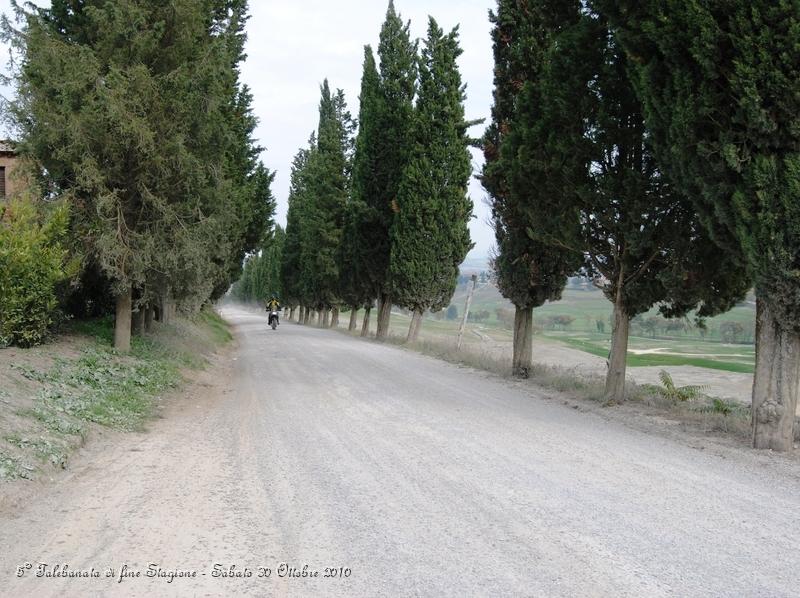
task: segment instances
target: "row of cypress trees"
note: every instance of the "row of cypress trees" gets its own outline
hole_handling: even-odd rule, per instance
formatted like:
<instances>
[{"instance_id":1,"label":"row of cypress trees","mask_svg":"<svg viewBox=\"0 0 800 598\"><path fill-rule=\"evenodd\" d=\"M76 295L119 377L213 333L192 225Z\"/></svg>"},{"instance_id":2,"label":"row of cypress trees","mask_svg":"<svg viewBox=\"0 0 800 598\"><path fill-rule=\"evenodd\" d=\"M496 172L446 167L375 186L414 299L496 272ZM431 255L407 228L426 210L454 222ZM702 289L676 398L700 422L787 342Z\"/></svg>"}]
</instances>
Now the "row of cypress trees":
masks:
<instances>
[{"instance_id":1,"label":"row of cypress trees","mask_svg":"<svg viewBox=\"0 0 800 598\"><path fill-rule=\"evenodd\" d=\"M261 150L251 139L257 121L252 113L250 92L240 81L239 66L244 58L246 0L202 0L166 3L154 0L53 0L49 8L17 7L18 29L6 22L5 33L20 54L16 76L17 98L9 108L20 139L19 151L30 167L31 184L39 187L47 199L70 206L69 252L81 260L81 273L70 288L68 304L111 303L116 316L115 347L124 351L130 347L131 319L150 320L156 306L165 320L178 303L191 310L222 295L238 275L244 255L257 247L271 226L274 203L270 191L272 176L257 159Z\"/></svg>"},{"instance_id":2,"label":"row of cypress trees","mask_svg":"<svg viewBox=\"0 0 800 598\"><path fill-rule=\"evenodd\" d=\"M755 284L758 305L756 378L753 393L753 435L755 447L791 450L800 371L798 244L798 163L800 154L797 27L800 19L795 2L692 2L584 0L499 0L497 11L491 14L496 68L492 122L484 137L485 166L481 178L490 195L498 248L495 269L501 291L516 305L514 373L524 376L531 362L530 333L532 307L560 297L567 275L578 272L591 276L614 306L614 326L606 388L609 401L623 400L629 320L657 304L666 316L681 316L695 309L699 318L730 309Z\"/></svg>"},{"instance_id":3,"label":"row of cypress trees","mask_svg":"<svg viewBox=\"0 0 800 598\"><path fill-rule=\"evenodd\" d=\"M245 258L241 276L233 285L230 292L235 299L247 303L264 303L273 296L280 297L282 293L281 278L281 266L283 259L283 249L286 238L285 230L279 225L275 225L273 233L266 236L257 252Z\"/></svg>"},{"instance_id":4,"label":"row of cypress trees","mask_svg":"<svg viewBox=\"0 0 800 598\"><path fill-rule=\"evenodd\" d=\"M455 288L459 265L471 247L467 225L472 213L467 188L471 170L467 127L463 105L465 93L456 61L460 53L457 28L446 34L432 18L421 51L391 2L380 33L377 62L370 46L365 47L357 135L341 89L333 94L327 81L322 84L318 127L307 147L300 150L293 161L282 271L282 291L285 305L301 307L302 319L307 322L311 312L319 312L321 326L337 322L339 308L351 309L350 329L356 328L355 313L360 308L367 308L361 333L368 334L371 307L378 300L377 339L387 336L392 304L411 310L414 315L407 339L415 341L424 311L446 308Z\"/></svg>"}]
</instances>

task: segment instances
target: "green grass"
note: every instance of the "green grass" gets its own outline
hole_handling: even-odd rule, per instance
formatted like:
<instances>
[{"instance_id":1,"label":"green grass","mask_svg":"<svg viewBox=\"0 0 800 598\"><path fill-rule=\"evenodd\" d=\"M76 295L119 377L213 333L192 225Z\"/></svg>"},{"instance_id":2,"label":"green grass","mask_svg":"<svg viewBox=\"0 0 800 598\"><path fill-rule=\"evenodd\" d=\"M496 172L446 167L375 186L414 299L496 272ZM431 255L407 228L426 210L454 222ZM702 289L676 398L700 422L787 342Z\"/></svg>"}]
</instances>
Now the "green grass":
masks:
<instances>
[{"instance_id":1,"label":"green grass","mask_svg":"<svg viewBox=\"0 0 800 598\"><path fill-rule=\"evenodd\" d=\"M178 364L172 360L163 358L160 351L154 351L149 347L151 343L139 343L133 349L130 357L121 357L109 347L99 344L83 351L78 359L73 361L59 361L51 371L47 373L48 385L40 394L35 417L41 421L52 422L55 429L69 428L69 423L60 423L61 415L65 414L83 421L94 422L114 428L126 430L140 429L143 423L151 416L154 397L176 386L181 379Z\"/></svg>"},{"instance_id":2,"label":"green grass","mask_svg":"<svg viewBox=\"0 0 800 598\"><path fill-rule=\"evenodd\" d=\"M737 362L720 359L715 359L692 356L669 354L636 354L629 351L626 364L631 367L662 366L690 366L742 373L754 373L754 367L752 363ZM550 337L579 350L604 358L608 358L608 346L604 346L594 341L565 336L560 337ZM632 339L631 348L635 347L637 339ZM662 341L661 345L667 344Z\"/></svg>"},{"instance_id":3,"label":"green grass","mask_svg":"<svg viewBox=\"0 0 800 598\"><path fill-rule=\"evenodd\" d=\"M69 331L82 335L91 337L99 341L103 344L109 346L113 343L114 325L113 317L109 316L86 320L75 320L70 322L69 327Z\"/></svg>"},{"instance_id":4,"label":"green grass","mask_svg":"<svg viewBox=\"0 0 800 598\"><path fill-rule=\"evenodd\" d=\"M211 310L203 310L197 317L208 329L217 343L222 344L226 343L232 340L233 336L229 329L229 325L215 312Z\"/></svg>"}]
</instances>

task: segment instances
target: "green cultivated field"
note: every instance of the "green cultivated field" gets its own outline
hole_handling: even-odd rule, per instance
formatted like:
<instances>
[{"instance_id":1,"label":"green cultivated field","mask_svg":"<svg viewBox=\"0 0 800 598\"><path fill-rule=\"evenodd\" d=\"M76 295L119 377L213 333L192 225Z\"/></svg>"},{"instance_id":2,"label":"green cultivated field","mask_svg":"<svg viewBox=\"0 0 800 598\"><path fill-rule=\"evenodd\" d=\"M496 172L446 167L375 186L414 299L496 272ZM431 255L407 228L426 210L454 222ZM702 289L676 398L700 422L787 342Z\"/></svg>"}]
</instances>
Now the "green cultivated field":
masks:
<instances>
[{"instance_id":1,"label":"green cultivated field","mask_svg":"<svg viewBox=\"0 0 800 598\"><path fill-rule=\"evenodd\" d=\"M657 327L649 329L636 324L632 325L628 362L628 366L676 366L685 365L752 374L754 365L754 351L753 338L755 313L753 296L727 313L707 320L704 332L694 325L693 317L685 320L685 327L665 329L669 321L658 319L657 309L643 315L641 319L656 318ZM599 357L607 357L610 345L610 326L611 305L598 290L578 290L570 288L566 290L561 301L547 304L535 310L536 334L542 340L560 343ZM493 344L511 342L512 334L508 319L509 313L513 315L513 308L492 285L480 285L473 298L471 314L489 311L489 318L484 321L469 323L464 339L465 345L476 346L491 340ZM456 336L466 296L466 289L462 286L457 289L452 302L458 309L458 320L437 319L433 314L426 314L421 337L429 340L452 340ZM402 337L407 332L408 318L393 315L391 333ZM740 324L734 337L722 338L727 322ZM568 325L553 327L553 317L568 316L573 319ZM508 310L504 321L498 318L498 310ZM598 320L603 322L603 332L598 330ZM347 317L343 317L342 325L346 325Z\"/></svg>"}]
</instances>

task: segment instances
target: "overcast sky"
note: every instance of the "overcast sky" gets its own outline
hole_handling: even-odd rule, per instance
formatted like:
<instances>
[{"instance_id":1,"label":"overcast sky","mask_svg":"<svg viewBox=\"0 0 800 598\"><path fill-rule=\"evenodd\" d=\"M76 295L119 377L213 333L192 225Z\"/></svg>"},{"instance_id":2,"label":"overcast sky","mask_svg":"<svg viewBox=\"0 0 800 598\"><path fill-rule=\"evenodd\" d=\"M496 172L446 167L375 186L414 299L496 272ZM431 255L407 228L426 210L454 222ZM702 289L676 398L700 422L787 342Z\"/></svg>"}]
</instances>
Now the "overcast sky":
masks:
<instances>
[{"instance_id":1,"label":"overcast sky","mask_svg":"<svg viewBox=\"0 0 800 598\"><path fill-rule=\"evenodd\" d=\"M353 117L358 115L358 101L364 44L377 48L379 31L385 16L388 0L297 0L290 2L275 0L250 0L251 18L248 25L247 60L242 69L243 80L253 90L254 110L260 122L255 136L265 149L262 158L267 167L276 172L273 191L278 200L277 220L284 224L291 161L298 148L304 146L318 119L319 84L327 77L332 87L344 89ZM425 37L428 15L433 16L446 31L460 24L461 44L464 52L459 61L462 77L467 84L466 114L468 119L489 118L493 69L488 10L495 6L495 0L396 0L395 6L405 20L411 20L412 36ZM485 192L474 179L469 187L476 217L470 227L475 247L469 257L484 257L493 244L493 234L487 222L489 212L484 203ZM473 151L473 166L477 173L482 159L478 152ZM483 124L471 130L473 137L482 134ZM9 10L9 0L0 0L2 12ZM40 5L50 3L39 0Z\"/></svg>"}]
</instances>

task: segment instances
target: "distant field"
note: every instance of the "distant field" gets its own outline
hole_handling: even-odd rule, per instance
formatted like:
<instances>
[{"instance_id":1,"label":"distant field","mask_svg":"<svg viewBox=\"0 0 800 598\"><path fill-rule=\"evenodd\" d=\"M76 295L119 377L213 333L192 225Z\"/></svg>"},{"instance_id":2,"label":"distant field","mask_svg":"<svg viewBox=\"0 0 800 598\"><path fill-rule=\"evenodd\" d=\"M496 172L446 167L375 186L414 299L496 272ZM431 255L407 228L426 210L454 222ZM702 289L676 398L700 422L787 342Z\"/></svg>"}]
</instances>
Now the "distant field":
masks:
<instances>
[{"instance_id":1,"label":"distant field","mask_svg":"<svg viewBox=\"0 0 800 598\"><path fill-rule=\"evenodd\" d=\"M705 335L688 319L686 330L655 330L647 331L634 326L631 334L628 361L628 366L693 366L733 372L752 373L754 366L754 347L752 343L755 316L754 303L751 299L727 313L707 320ZM547 304L534 311L534 318L540 327L536 333L541 339L559 343L604 358L609 354L611 305L599 291L567 289L561 301ZM474 296L471 309L472 314L485 310L491 313L484 322L469 322L463 343L476 346L490 342L494 345L512 342L512 333L509 326L498 318L497 309L513 310L513 306L491 285L480 285ZM431 314L426 315L422 332L423 338L440 340L455 339L466 296L465 287L461 286L455 294L452 303L458 308L459 318L455 320L437 319ZM741 332L734 342L722 342L720 328L726 322L738 322L741 326ZM562 329L546 329L543 325L553 316L568 316L574 319ZM408 319L404 317L393 317L391 332L399 336L406 334ZM643 318L657 317L657 310L653 310ZM604 331L598 331L598 320L603 322Z\"/></svg>"},{"instance_id":2,"label":"distant field","mask_svg":"<svg viewBox=\"0 0 800 598\"><path fill-rule=\"evenodd\" d=\"M612 311L611 303L597 290L586 291L582 290L566 289L560 301L546 304L533 311L535 319L558 315L572 316L575 320L569 328L573 331L596 331L596 320L602 320L609 328ZM752 341L755 318L755 305L753 297L748 297L747 301L728 312L717 317L706 319L706 340L718 340L720 325L724 322L729 321L741 323L745 331L740 340ZM491 314L488 322L498 324L496 309L513 309L512 304L502 297L497 289L490 285L479 285L473 298L471 311L486 310ZM458 309L460 314L463 309L466 296L466 287L462 286L458 288L451 302ZM699 330L693 329L679 336L702 338ZM653 309L642 317L658 316L658 309Z\"/></svg>"},{"instance_id":3,"label":"distant field","mask_svg":"<svg viewBox=\"0 0 800 598\"><path fill-rule=\"evenodd\" d=\"M681 366L685 365L744 373L754 373L754 347L750 345L732 345L715 342L706 342L688 339L682 340L668 340L631 337L627 362L629 366ZM602 357L607 357L610 347L610 337L597 334L587 335L564 333L545 333L546 336L580 350Z\"/></svg>"}]
</instances>

